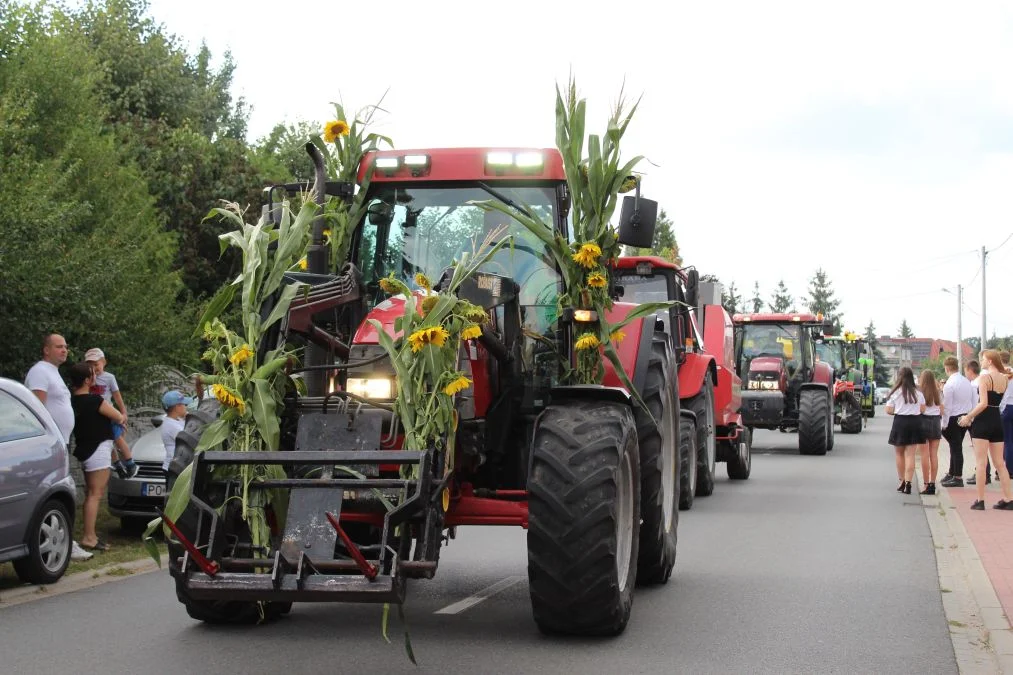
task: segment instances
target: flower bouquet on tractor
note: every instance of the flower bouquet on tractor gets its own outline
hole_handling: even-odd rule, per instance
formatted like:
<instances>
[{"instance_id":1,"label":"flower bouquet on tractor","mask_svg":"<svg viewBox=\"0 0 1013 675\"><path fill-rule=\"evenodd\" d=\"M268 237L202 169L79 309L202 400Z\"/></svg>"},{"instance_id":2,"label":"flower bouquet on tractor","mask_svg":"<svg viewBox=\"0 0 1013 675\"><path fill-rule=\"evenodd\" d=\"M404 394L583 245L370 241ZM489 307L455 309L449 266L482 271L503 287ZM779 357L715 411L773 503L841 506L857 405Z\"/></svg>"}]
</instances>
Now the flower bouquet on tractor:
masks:
<instances>
[{"instance_id":1,"label":"flower bouquet on tractor","mask_svg":"<svg viewBox=\"0 0 1013 675\"><path fill-rule=\"evenodd\" d=\"M667 582L675 560L678 480L676 367L669 340L655 315L670 303L617 303L610 264L622 245L650 245L657 205L641 196L634 161L620 161L619 143L634 113L617 104L604 134L584 137L584 104L572 84L556 98L557 149L495 148L380 150L356 124L329 127L328 137L306 145L317 169L312 196L296 210L289 205L299 186L275 186L257 224L246 224L235 208L215 211L237 225L222 241L243 250L244 274L212 300L199 328L207 339L211 374L199 376L209 395L187 421L171 465L172 489L163 516L178 598L194 618L216 622L262 621L307 601L404 603L407 579L434 577L447 533L469 524L526 527L530 594L535 621L542 631L589 635L617 635L629 621L635 585ZM219 319L234 302L240 304L243 330L234 332ZM353 161L355 181L326 179L336 160L347 178ZM357 135L361 154L332 145ZM348 254L332 255L337 240Z\"/></svg>"}]
</instances>

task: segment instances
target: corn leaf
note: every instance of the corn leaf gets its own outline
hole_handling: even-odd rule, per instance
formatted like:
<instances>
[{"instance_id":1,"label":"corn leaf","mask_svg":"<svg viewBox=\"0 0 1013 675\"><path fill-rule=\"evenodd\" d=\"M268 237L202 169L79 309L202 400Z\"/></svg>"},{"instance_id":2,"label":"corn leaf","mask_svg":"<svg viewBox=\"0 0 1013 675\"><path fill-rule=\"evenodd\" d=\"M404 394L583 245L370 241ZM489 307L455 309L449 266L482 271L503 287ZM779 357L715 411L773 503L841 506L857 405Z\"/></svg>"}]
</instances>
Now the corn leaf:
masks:
<instances>
[{"instance_id":1,"label":"corn leaf","mask_svg":"<svg viewBox=\"0 0 1013 675\"><path fill-rule=\"evenodd\" d=\"M266 379L255 379L250 381L254 388L252 399L249 403L255 421L261 436L264 440L269 451L274 451L278 449L280 437L280 431L278 419L276 412L276 403L271 385Z\"/></svg>"},{"instance_id":2,"label":"corn leaf","mask_svg":"<svg viewBox=\"0 0 1013 675\"><path fill-rule=\"evenodd\" d=\"M216 447L222 443L227 439L231 429L229 424L226 420L220 419L211 423L205 428L195 451L202 451Z\"/></svg>"},{"instance_id":3,"label":"corn leaf","mask_svg":"<svg viewBox=\"0 0 1013 675\"><path fill-rule=\"evenodd\" d=\"M150 521L145 531L142 536L142 540L146 551L158 565L161 569L161 558L157 543L154 539L154 533L162 523L162 518L158 517Z\"/></svg>"},{"instance_id":4,"label":"corn leaf","mask_svg":"<svg viewBox=\"0 0 1013 675\"><path fill-rule=\"evenodd\" d=\"M200 337L206 324L218 317L230 306L234 299L237 285L234 283L223 287L217 292L207 306L197 325L192 337Z\"/></svg>"},{"instance_id":5,"label":"corn leaf","mask_svg":"<svg viewBox=\"0 0 1013 675\"><path fill-rule=\"evenodd\" d=\"M292 283L286 285L268 317L259 328L264 331L287 315L290 306L293 300L306 284L298 283Z\"/></svg>"},{"instance_id":6,"label":"corn leaf","mask_svg":"<svg viewBox=\"0 0 1013 675\"><path fill-rule=\"evenodd\" d=\"M167 500L164 510L164 515L175 523L184 512L189 501L193 477L192 475L193 467L192 461L180 474L175 482ZM166 537L172 536L171 530L166 525L163 529Z\"/></svg>"}]
</instances>

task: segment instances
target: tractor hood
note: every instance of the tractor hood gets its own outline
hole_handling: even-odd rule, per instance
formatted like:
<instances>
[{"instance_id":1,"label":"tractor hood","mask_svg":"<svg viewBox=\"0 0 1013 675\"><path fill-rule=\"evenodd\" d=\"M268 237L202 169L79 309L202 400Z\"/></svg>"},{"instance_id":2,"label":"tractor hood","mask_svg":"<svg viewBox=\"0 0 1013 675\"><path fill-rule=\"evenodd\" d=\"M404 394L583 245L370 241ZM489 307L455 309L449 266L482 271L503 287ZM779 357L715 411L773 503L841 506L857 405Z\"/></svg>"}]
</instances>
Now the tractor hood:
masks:
<instances>
[{"instance_id":1,"label":"tractor hood","mask_svg":"<svg viewBox=\"0 0 1013 675\"><path fill-rule=\"evenodd\" d=\"M749 365L749 369L750 373L767 373L780 374L784 369L784 361L782 358L770 356L759 356L752 359Z\"/></svg>"},{"instance_id":2,"label":"tractor hood","mask_svg":"<svg viewBox=\"0 0 1013 675\"><path fill-rule=\"evenodd\" d=\"M383 300L367 314L366 320L361 323L353 338L353 344L360 345L380 344L376 328L368 321L371 319L377 321L386 333L395 339L400 336L400 331L395 331L394 324L395 320L403 315L405 310L405 297L400 295ZM415 292L412 299L417 303L417 309L421 312L421 304L424 294Z\"/></svg>"}]
</instances>

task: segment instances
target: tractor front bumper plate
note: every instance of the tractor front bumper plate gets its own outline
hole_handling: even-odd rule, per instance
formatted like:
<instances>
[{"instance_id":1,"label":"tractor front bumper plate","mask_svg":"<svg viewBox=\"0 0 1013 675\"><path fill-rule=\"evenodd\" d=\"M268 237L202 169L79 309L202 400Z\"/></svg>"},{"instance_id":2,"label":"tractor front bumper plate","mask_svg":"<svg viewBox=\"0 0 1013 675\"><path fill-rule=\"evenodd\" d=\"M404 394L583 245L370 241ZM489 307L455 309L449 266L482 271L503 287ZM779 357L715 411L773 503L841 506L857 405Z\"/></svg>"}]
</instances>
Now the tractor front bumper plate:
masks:
<instances>
[{"instance_id":1,"label":"tractor front bumper plate","mask_svg":"<svg viewBox=\"0 0 1013 675\"><path fill-rule=\"evenodd\" d=\"M784 395L778 391L743 391L741 409L744 425L749 426L776 426L782 423L784 406Z\"/></svg>"}]
</instances>

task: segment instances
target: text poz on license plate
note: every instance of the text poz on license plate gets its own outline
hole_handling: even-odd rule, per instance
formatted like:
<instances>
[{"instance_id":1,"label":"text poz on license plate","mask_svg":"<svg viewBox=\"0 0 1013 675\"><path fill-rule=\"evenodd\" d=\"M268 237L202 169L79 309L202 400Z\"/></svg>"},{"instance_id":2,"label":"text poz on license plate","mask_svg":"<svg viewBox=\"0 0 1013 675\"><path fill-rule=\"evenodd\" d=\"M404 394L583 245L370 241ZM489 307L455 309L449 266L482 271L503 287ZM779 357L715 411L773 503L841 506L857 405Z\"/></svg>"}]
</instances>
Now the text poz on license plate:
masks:
<instances>
[{"instance_id":1,"label":"text poz on license plate","mask_svg":"<svg viewBox=\"0 0 1013 675\"><path fill-rule=\"evenodd\" d=\"M144 484L142 488L142 495L153 497L165 495L165 484Z\"/></svg>"}]
</instances>

